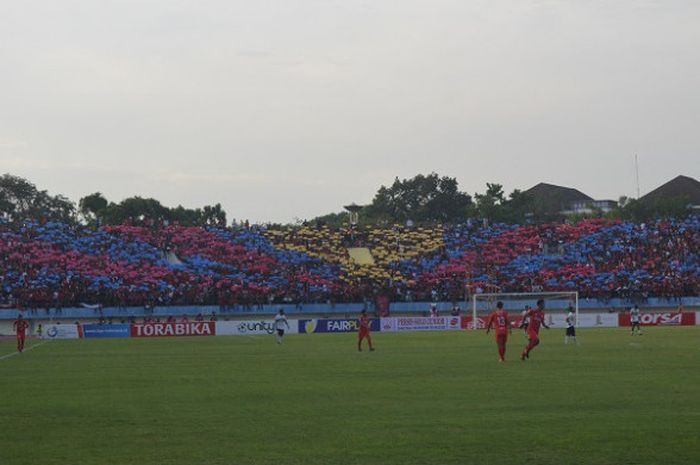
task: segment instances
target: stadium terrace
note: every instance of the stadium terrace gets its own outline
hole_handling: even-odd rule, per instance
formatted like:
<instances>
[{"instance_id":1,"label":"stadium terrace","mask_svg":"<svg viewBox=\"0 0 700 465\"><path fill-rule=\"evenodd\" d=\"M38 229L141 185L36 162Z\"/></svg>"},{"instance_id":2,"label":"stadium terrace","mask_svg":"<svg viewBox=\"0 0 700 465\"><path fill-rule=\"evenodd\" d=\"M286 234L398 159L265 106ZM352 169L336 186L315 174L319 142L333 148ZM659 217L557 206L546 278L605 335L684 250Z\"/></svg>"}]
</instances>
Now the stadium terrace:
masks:
<instances>
[{"instance_id":1,"label":"stadium terrace","mask_svg":"<svg viewBox=\"0 0 700 465\"><path fill-rule=\"evenodd\" d=\"M692 216L683 219L638 223L594 219L571 224L510 225L473 222L451 226L417 227L367 227L293 226L187 227L171 224L105 226L94 228L58 222L27 221L20 223L0 222L0 304L6 308L33 309L85 306L148 307L215 305L224 310L231 308L257 308L266 305L286 305L356 303L384 299L390 302L458 301L464 298L465 286L471 293L496 288L499 292L578 291L583 298L641 300L649 298L673 299L700 294L700 218ZM353 249L367 249L369 260L359 262L350 254Z\"/></svg>"}]
</instances>

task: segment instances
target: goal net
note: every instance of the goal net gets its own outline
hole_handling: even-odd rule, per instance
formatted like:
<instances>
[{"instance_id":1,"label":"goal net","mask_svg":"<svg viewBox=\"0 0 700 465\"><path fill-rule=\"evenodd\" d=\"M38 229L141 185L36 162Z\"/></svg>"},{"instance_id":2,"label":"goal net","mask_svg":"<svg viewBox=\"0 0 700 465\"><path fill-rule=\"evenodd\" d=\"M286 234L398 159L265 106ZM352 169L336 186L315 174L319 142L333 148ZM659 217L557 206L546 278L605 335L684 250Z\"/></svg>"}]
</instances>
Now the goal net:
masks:
<instances>
[{"instance_id":1,"label":"goal net","mask_svg":"<svg viewBox=\"0 0 700 465\"><path fill-rule=\"evenodd\" d=\"M543 299L545 302L545 311L549 314L548 321L551 321L551 315L546 311L555 312L567 312L569 307L573 308L576 316L576 323L578 326L579 316L579 305L578 292L534 292L530 293L484 293L472 295L472 329L478 329L481 321L482 325L489 313L495 310L497 301L501 301L504 305L504 309L510 313L520 315L527 306L534 308L538 300Z\"/></svg>"}]
</instances>

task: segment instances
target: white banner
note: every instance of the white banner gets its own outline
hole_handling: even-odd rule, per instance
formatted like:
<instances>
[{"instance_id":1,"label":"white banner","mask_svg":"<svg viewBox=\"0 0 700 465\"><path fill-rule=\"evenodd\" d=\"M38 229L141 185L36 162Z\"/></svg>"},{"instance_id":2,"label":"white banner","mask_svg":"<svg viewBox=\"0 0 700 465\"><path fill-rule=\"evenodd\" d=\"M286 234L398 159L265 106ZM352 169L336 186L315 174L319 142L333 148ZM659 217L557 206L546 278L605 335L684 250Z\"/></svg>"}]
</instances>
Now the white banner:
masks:
<instances>
[{"instance_id":1,"label":"white banner","mask_svg":"<svg viewBox=\"0 0 700 465\"><path fill-rule=\"evenodd\" d=\"M618 327L618 317L616 313L579 313L577 327L587 328L600 327ZM545 315L547 324L556 328L566 328L566 314L558 313L550 313Z\"/></svg>"},{"instance_id":2,"label":"white banner","mask_svg":"<svg viewBox=\"0 0 700 465\"><path fill-rule=\"evenodd\" d=\"M397 331L397 325L396 318L392 317L381 317L380 320L380 332L393 332Z\"/></svg>"},{"instance_id":3,"label":"white banner","mask_svg":"<svg viewBox=\"0 0 700 465\"><path fill-rule=\"evenodd\" d=\"M43 339L76 339L80 337L77 325L73 324L59 325L61 324L56 324L52 325L47 325L43 327Z\"/></svg>"},{"instance_id":4,"label":"white banner","mask_svg":"<svg viewBox=\"0 0 700 465\"><path fill-rule=\"evenodd\" d=\"M460 317L447 316L445 317L399 317L381 318L380 323L381 331L420 331L443 330L459 330L461 326L461 322Z\"/></svg>"},{"instance_id":5,"label":"white banner","mask_svg":"<svg viewBox=\"0 0 700 465\"><path fill-rule=\"evenodd\" d=\"M262 320L216 321L216 336L227 335L254 335L275 334L274 324L274 320ZM294 334L298 333L298 324L296 320L289 320L289 329L285 325L284 329L286 334Z\"/></svg>"}]
</instances>

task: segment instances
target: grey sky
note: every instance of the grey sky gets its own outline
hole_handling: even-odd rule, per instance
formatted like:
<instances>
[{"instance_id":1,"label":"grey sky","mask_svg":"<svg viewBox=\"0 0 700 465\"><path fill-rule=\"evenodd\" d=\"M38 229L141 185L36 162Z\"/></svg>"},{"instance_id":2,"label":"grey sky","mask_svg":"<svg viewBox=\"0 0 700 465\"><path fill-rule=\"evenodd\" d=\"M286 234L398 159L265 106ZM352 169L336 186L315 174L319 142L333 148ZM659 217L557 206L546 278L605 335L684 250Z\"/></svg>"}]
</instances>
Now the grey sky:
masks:
<instances>
[{"instance_id":1,"label":"grey sky","mask_svg":"<svg viewBox=\"0 0 700 465\"><path fill-rule=\"evenodd\" d=\"M642 194L680 173L700 178L700 2L660 1L373 1L291 0L267 1L99 0L0 1L0 171L24 176L53 193L63 193L75 200L96 190L117 201L134 194L156 197L167 205L199 206L220 201L232 219L289 221L339 210L346 202L368 203L379 185L430 171L457 177L463 191L482 192L486 182L501 182L508 192L544 181L575 187L599 199L635 193L634 154L639 153Z\"/></svg>"}]
</instances>

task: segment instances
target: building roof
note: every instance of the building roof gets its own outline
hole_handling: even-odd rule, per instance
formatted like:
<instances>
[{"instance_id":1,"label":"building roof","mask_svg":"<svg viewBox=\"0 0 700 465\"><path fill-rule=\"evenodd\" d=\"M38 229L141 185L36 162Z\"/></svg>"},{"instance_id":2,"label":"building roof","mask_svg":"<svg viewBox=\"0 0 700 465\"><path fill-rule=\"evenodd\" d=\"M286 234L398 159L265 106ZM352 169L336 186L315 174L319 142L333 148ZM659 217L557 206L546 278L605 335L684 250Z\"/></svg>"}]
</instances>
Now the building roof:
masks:
<instances>
[{"instance_id":1,"label":"building roof","mask_svg":"<svg viewBox=\"0 0 700 465\"><path fill-rule=\"evenodd\" d=\"M587 195L576 189L544 183L539 183L523 193L530 197L536 205L538 205L542 210L554 213L570 209L573 203L580 202L592 202L594 199Z\"/></svg>"},{"instance_id":2,"label":"building roof","mask_svg":"<svg viewBox=\"0 0 700 465\"><path fill-rule=\"evenodd\" d=\"M690 177L680 175L671 180L640 198L640 202L652 202L663 199L683 198L687 198L690 204L695 205L700 205L700 181Z\"/></svg>"}]
</instances>

